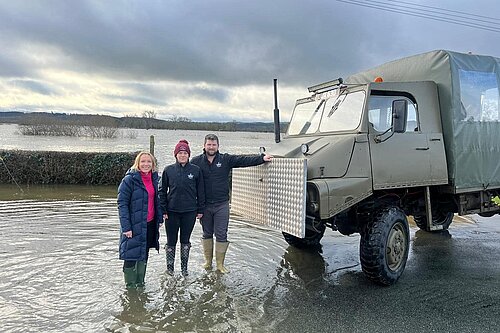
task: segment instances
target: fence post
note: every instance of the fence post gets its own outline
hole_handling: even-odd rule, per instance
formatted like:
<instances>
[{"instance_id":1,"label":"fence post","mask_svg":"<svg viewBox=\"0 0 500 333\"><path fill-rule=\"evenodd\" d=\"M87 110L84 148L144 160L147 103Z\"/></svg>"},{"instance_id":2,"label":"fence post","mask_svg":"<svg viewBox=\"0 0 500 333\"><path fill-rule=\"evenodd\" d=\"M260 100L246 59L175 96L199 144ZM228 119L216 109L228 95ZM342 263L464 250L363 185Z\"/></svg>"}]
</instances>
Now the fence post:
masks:
<instances>
[{"instance_id":1,"label":"fence post","mask_svg":"<svg viewBox=\"0 0 500 333\"><path fill-rule=\"evenodd\" d=\"M153 156L154 154L154 146L155 144L154 135L151 135L150 138L150 152Z\"/></svg>"}]
</instances>

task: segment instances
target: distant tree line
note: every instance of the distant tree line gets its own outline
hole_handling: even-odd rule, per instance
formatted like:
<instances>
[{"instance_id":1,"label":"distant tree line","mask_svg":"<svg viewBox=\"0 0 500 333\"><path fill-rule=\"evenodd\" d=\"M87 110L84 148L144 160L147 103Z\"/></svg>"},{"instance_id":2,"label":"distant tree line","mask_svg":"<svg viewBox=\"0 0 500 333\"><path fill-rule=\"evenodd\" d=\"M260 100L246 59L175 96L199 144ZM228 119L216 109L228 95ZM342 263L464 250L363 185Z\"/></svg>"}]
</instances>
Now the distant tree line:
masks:
<instances>
[{"instance_id":1,"label":"distant tree line","mask_svg":"<svg viewBox=\"0 0 500 333\"><path fill-rule=\"evenodd\" d=\"M115 120L110 118L90 117L84 120L80 119L51 117L44 114L32 113L23 118L18 125L19 132L24 135L45 136L64 136L102 138L116 138L120 133Z\"/></svg>"},{"instance_id":2,"label":"distant tree line","mask_svg":"<svg viewBox=\"0 0 500 333\"><path fill-rule=\"evenodd\" d=\"M140 115L134 116L116 117L101 115L54 113L44 113L0 112L0 123L18 123L21 133L29 135L60 135L79 136L102 137L115 137L121 134L117 128L154 129L185 130L226 131L269 132L274 132L274 124L265 122L195 122L186 117L178 116L173 116L167 120L157 119L157 115L154 110L145 111ZM281 133L285 131L289 123L281 123Z\"/></svg>"}]
</instances>

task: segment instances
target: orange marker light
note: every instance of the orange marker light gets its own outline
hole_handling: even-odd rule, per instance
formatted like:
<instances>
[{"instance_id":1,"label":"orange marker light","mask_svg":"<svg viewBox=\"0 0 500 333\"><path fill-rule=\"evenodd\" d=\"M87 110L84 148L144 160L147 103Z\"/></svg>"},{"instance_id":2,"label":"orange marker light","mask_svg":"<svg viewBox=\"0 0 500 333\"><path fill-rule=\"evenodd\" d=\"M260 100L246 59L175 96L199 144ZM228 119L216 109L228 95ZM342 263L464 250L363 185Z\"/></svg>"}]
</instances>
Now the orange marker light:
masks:
<instances>
[{"instance_id":1,"label":"orange marker light","mask_svg":"<svg viewBox=\"0 0 500 333\"><path fill-rule=\"evenodd\" d=\"M383 82L383 78L381 77L376 77L374 80L374 82L379 82L377 83Z\"/></svg>"}]
</instances>

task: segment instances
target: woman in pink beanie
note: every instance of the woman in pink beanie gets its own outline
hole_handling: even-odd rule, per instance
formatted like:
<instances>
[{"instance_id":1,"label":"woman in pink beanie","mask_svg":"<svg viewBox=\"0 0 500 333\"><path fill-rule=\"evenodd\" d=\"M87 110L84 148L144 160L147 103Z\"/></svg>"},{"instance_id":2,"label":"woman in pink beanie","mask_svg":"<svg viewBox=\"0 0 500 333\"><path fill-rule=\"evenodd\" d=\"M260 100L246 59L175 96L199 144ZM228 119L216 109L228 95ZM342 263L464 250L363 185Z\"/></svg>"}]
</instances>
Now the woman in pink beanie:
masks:
<instances>
[{"instance_id":1,"label":"woman in pink beanie","mask_svg":"<svg viewBox=\"0 0 500 333\"><path fill-rule=\"evenodd\" d=\"M190 154L191 153L188 141L182 139L176 145L173 152L176 159L175 163L167 166L163 171L159 189L160 203L163 213L167 237L167 243L165 247L166 253L167 272L170 276L174 274L174 267L176 247L178 239L180 237L180 243L181 271L183 276L189 275L187 268L191 244L190 239L195 223L196 219L202 217L205 204L204 182L202 173L199 167L189 162Z\"/></svg>"}]
</instances>

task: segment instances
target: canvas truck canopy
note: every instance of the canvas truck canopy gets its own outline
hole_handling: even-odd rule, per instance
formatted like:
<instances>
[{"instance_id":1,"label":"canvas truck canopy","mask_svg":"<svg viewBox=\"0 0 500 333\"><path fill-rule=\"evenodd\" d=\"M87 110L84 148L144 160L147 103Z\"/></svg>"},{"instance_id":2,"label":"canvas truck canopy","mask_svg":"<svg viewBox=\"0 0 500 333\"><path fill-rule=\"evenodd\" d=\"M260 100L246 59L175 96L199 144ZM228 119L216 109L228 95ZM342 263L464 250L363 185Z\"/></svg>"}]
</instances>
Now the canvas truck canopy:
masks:
<instances>
[{"instance_id":1,"label":"canvas truck canopy","mask_svg":"<svg viewBox=\"0 0 500 333\"><path fill-rule=\"evenodd\" d=\"M363 72L352 75L345 80L346 83L364 83L373 82L375 78L380 76L386 82L434 81L438 87L443 132L446 150L448 173L454 192L459 193L474 190L494 188L500 187L500 120L499 97L500 69L500 58L489 56L466 54L442 50L438 50L393 61Z\"/></svg>"}]
</instances>

